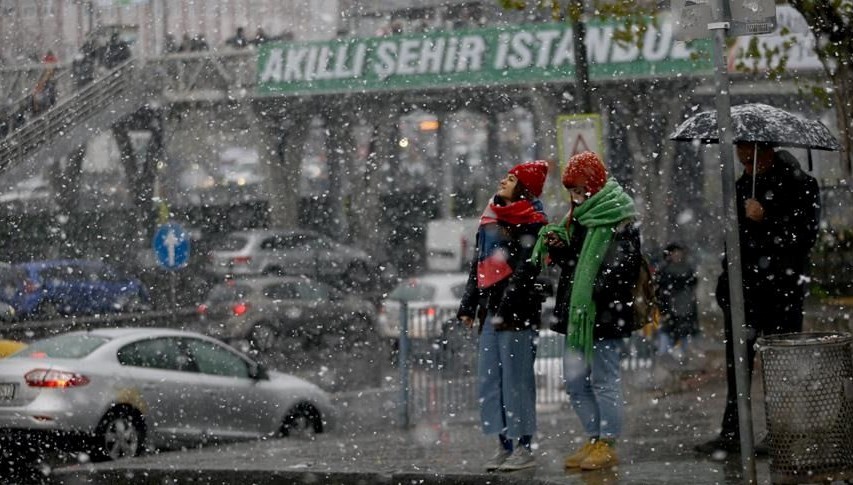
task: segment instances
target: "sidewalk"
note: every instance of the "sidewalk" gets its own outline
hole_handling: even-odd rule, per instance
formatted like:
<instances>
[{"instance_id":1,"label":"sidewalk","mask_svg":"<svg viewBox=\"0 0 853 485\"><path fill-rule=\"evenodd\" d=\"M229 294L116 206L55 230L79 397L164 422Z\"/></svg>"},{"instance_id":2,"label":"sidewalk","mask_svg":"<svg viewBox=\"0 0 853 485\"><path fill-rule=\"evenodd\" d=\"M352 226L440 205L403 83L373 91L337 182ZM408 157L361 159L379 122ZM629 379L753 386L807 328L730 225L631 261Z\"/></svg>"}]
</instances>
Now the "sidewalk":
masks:
<instances>
[{"instance_id":1,"label":"sidewalk","mask_svg":"<svg viewBox=\"0 0 853 485\"><path fill-rule=\"evenodd\" d=\"M575 414L564 404L539 411L539 432L535 443L538 468L507 474L484 473L482 465L495 448L496 440L482 436L474 415L450 422L439 417L404 431L394 426L396 412L392 404L395 396L389 392L353 393L339 397L341 427L312 441L284 439L236 444L181 452L169 452L110 463L73 466L55 470L51 482L64 484L151 483L257 484L274 483L328 483L521 484L632 483L695 484L739 483L740 463L738 457L725 461L715 461L692 452L695 444L711 438L721 418L725 396L721 349L711 348L689 366L697 370L676 377L668 375L664 365L659 366L654 379L666 385L655 388L639 382L625 382L627 406L624 440L618 445L621 464L612 470L596 472L564 472L562 465L564 456L581 442L581 430ZM753 382L755 434L763 433L763 413L759 375ZM766 460L758 460L759 483L770 483ZM632 379L642 378L631 372Z\"/></svg>"}]
</instances>

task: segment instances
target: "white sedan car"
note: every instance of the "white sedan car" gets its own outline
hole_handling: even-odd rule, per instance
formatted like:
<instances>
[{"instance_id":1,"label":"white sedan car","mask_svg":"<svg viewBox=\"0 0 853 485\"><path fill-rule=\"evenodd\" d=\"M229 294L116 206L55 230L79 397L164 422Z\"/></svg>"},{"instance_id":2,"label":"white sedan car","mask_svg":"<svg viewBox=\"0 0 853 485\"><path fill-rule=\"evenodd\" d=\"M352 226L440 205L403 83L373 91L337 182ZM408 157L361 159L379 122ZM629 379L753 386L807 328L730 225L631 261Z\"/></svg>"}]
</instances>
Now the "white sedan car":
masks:
<instances>
[{"instance_id":1,"label":"white sedan car","mask_svg":"<svg viewBox=\"0 0 853 485\"><path fill-rule=\"evenodd\" d=\"M329 396L315 385L290 375L268 370L221 342L195 333L165 329L125 328L72 332L37 341L0 362L0 435L8 445L39 442L85 450L94 458L112 459L139 454L144 448L172 447L214 440L252 439L324 432L332 426L333 411Z\"/></svg>"}]
</instances>

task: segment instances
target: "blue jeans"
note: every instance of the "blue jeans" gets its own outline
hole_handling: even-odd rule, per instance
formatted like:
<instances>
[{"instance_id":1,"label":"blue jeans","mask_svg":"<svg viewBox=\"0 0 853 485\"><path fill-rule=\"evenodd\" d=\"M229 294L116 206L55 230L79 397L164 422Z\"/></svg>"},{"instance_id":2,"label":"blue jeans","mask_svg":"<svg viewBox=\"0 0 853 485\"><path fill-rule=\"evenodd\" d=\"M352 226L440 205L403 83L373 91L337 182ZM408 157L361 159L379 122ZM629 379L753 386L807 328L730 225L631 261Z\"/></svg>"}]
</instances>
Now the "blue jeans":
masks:
<instances>
[{"instance_id":1,"label":"blue jeans","mask_svg":"<svg viewBox=\"0 0 853 485\"><path fill-rule=\"evenodd\" d=\"M605 439L616 439L621 433L623 417L623 397L621 383L620 358L623 345L622 339L597 340L593 347L592 357L589 361L581 351L567 347L563 359L563 371L566 387L572 406L579 418L588 437L599 437Z\"/></svg>"},{"instance_id":2,"label":"blue jeans","mask_svg":"<svg viewBox=\"0 0 853 485\"><path fill-rule=\"evenodd\" d=\"M536 430L536 397L534 367L536 330L530 329L515 331L495 331L490 315L484 323L479 339L478 366L478 386L480 403L481 423L485 434L502 434L509 438L517 438L534 435Z\"/></svg>"}]
</instances>

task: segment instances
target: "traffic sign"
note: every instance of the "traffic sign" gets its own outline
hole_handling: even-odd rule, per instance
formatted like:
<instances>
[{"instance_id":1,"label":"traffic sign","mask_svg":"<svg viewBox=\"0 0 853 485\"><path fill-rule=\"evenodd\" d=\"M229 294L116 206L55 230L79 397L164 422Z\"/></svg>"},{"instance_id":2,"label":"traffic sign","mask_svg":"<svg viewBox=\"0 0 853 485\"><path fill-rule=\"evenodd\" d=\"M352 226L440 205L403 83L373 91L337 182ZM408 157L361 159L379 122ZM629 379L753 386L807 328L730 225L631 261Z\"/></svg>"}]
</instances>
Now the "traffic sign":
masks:
<instances>
[{"instance_id":1,"label":"traffic sign","mask_svg":"<svg viewBox=\"0 0 853 485\"><path fill-rule=\"evenodd\" d=\"M560 163L563 167L572 156L585 151L594 152L604 160L604 152L601 119L600 115L594 114L580 114L576 115L565 115L557 117L558 154Z\"/></svg>"},{"instance_id":2,"label":"traffic sign","mask_svg":"<svg viewBox=\"0 0 853 485\"><path fill-rule=\"evenodd\" d=\"M178 269L186 265L188 261L190 253L190 237L183 227L176 223L170 222L159 226L152 240L152 245L159 264L166 269L171 270Z\"/></svg>"},{"instance_id":3,"label":"traffic sign","mask_svg":"<svg viewBox=\"0 0 853 485\"><path fill-rule=\"evenodd\" d=\"M774 0L730 0L731 23L727 35L732 36L757 35L766 34L774 32L777 26L776 9L776 5Z\"/></svg>"}]
</instances>

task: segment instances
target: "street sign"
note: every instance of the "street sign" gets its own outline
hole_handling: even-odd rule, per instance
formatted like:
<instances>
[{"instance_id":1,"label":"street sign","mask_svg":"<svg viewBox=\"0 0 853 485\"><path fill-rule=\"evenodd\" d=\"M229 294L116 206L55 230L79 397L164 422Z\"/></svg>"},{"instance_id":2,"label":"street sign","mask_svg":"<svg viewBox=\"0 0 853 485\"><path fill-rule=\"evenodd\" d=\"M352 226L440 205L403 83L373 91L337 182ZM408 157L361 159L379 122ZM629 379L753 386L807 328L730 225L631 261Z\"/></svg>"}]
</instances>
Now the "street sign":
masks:
<instances>
[{"instance_id":1,"label":"street sign","mask_svg":"<svg viewBox=\"0 0 853 485\"><path fill-rule=\"evenodd\" d=\"M188 261L190 253L190 237L183 227L176 223L170 222L159 226L152 240L152 246L159 264L166 269L171 270L177 269L186 265Z\"/></svg>"},{"instance_id":2,"label":"street sign","mask_svg":"<svg viewBox=\"0 0 853 485\"><path fill-rule=\"evenodd\" d=\"M775 0L729 0L731 16L730 26L727 35L730 36L759 35L775 32L777 25Z\"/></svg>"},{"instance_id":3,"label":"street sign","mask_svg":"<svg viewBox=\"0 0 853 485\"><path fill-rule=\"evenodd\" d=\"M675 39L681 41L689 41L697 39L710 38L711 33L707 25L713 21L711 10L711 6L707 0L673 0L671 4L673 16L673 27Z\"/></svg>"},{"instance_id":4,"label":"street sign","mask_svg":"<svg viewBox=\"0 0 853 485\"><path fill-rule=\"evenodd\" d=\"M604 151L602 135L601 115L593 114L579 114L577 115L565 115L557 117L558 154L560 165L564 166L573 155L586 151L593 151L604 160Z\"/></svg>"}]
</instances>

